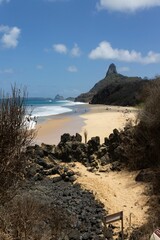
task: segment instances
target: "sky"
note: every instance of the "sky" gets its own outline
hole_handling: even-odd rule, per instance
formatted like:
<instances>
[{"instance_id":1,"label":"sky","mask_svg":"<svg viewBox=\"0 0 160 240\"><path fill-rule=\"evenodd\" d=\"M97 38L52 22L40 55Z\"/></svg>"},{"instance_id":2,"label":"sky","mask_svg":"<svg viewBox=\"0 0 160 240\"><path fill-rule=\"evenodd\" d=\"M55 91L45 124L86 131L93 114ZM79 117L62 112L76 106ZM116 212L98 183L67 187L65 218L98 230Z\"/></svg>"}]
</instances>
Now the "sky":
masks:
<instances>
[{"instance_id":1,"label":"sky","mask_svg":"<svg viewBox=\"0 0 160 240\"><path fill-rule=\"evenodd\" d=\"M119 73L129 76L136 76L152 78L160 74L160 0L0 0L0 88L7 92L15 84L20 88L26 87L30 97L49 97L54 98L57 93L65 97L77 97L80 93L89 91L95 84L105 76L108 68L111 63L115 64Z\"/></svg>"}]
</instances>

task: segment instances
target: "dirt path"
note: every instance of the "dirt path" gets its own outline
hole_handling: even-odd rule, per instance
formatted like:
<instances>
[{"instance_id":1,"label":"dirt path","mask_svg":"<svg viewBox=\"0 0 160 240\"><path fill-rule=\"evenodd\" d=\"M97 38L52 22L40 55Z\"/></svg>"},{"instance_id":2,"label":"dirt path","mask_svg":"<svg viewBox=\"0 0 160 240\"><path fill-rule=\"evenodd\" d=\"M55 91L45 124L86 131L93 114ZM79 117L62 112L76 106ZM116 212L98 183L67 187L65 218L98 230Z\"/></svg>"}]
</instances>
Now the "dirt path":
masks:
<instances>
[{"instance_id":1,"label":"dirt path","mask_svg":"<svg viewBox=\"0 0 160 240\"><path fill-rule=\"evenodd\" d=\"M147 204L148 198L145 194L146 186L145 184L135 182L135 177L136 173L129 173L124 171L118 172L100 173L96 174L87 171L85 167L79 163L76 163L75 169L80 175L78 178L77 182L80 183L83 188L93 191L97 199L104 203L105 207L109 214L112 214L123 210L124 216L124 227L126 230L129 226L129 217L131 213L131 223L132 227L140 226L147 221L147 208L148 210Z\"/></svg>"}]
</instances>

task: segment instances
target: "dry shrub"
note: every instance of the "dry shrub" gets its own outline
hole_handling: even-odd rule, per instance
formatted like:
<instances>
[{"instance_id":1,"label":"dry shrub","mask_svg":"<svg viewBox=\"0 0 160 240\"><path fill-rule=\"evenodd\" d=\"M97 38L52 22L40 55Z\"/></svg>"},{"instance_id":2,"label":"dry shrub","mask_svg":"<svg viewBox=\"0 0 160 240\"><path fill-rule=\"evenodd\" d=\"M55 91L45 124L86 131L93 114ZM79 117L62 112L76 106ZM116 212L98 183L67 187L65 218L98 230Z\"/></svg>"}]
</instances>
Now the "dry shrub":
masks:
<instances>
[{"instance_id":1,"label":"dry shrub","mask_svg":"<svg viewBox=\"0 0 160 240\"><path fill-rule=\"evenodd\" d=\"M13 238L9 235L3 232L0 232L0 239L3 240L13 240Z\"/></svg>"},{"instance_id":2,"label":"dry shrub","mask_svg":"<svg viewBox=\"0 0 160 240\"><path fill-rule=\"evenodd\" d=\"M159 105L160 101L160 79L158 79L154 81L147 87L149 88L144 89L146 90L146 99L144 107L139 116L139 119L142 124L146 126L146 127L156 129L160 127L160 120L159 122L160 116L160 109Z\"/></svg>"},{"instance_id":3,"label":"dry shrub","mask_svg":"<svg viewBox=\"0 0 160 240\"><path fill-rule=\"evenodd\" d=\"M153 81L148 90L148 96L145 103L144 108L140 113L139 118L139 125L137 130L138 130L137 134L140 133L140 137L144 137L144 143L146 152L146 156L149 160L150 166L155 165L159 166L160 162L160 137L159 139L160 133L160 104L159 106L160 100L160 79L156 79L158 80Z\"/></svg>"},{"instance_id":4,"label":"dry shrub","mask_svg":"<svg viewBox=\"0 0 160 240\"><path fill-rule=\"evenodd\" d=\"M159 139L160 133L160 105L159 107L160 99L160 79L153 81L146 89L145 87L146 100L143 108L137 116L137 120L138 124L134 127L130 127L130 130L125 132L128 137L128 141L126 145L126 142L122 143L124 149L125 155L128 160L129 164L132 169L138 169L150 167L154 166L158 166L160 163L160 137Z\"/></svg>"},{"instance_id":5,"label":"dry shrub","mask_svg":"<svg viewBox=\"0 0 160 240\"><path fill-rule=\"evenodd\" d=\"M27 240L30 235L32 234L33 230L33 229L39 222L39 221L43 219L43 204L40 202L39 202L32 197L30 196L25 195L21 197L21 196L15 198L12 202L10 206L11 211L8 216L13 230L13 236L17 238L23 239Z\"/></svg>"},{"instance_id":6,"label":"dry shrub","mask_svg":"<svg viewBox=\"0 0 160 240\"><path fill-rule=\"evenodd\" d=\"M144 168L148 166L148 160L144 158L146 154L145 149L145 142L144 137L145 136L141 137L139 131L137 135L137 126L133 126L133 125L129 123L130 124L127 123L124 129L124 130L121 131L121 140L120 147L122 150L121 156L121 160L126 166L132 170L140 169Z\"/></svg>"},{"instance_id":7,"label":"dry shrub","mask_svg":"<svg viewBox=\"0 0 160 240\"><path fill-rule=\"evenodd\" d=\"M133 230L130 237L129 236L129 240L149 240L154 230L152 225L149 223L146 224L139 228L133 229Z\"/></svg>"},{"instance_id":8,"label":"dry shrub","mask_svg":"<svg viewBox=\"0 0 160 240\"><path fill-rule=\"evenodd\" d=\"M63 210L50 203L48 199L43 198L38 195L32 196L25 194L21 196L17 196L2 209L1 207L0 218L0 229L5 233L9 233L13 239L26 240L39 240L52 239L50 240L64 239L64 237L68 235L71 230L71 227L73 223L70 216ZM9 238L5 240L10 240Z\"/></svg>"},{"instance_id":9,"label":"dry shrub","mask_svg":"<svg viewBox=\"0 0 160 240\"><path fill-rule=\"evenodd\" d=\"M51 232L51 239L53 240L62 239L66 239L66 236L68 236L72 230L72 228L75 224L76 226L77 221L76 217L72 216L67 213L65 209L64 210L57 206L55 208L54 204L53 206L50 206L50 210L51 214L49 216L48 221L49 219L49 224Z\"/></svg>"},{"instance_id":10,"label":"dry shrub","mask_svg":"<svg viewBox=\"0 0 160 240\"><path fill-rule=\"evenodd\" d=\"M9 95L2 93L0 97L0 199L1 203L11 197L12 194L17 186L18 180L23 179L23 172L25 164L25 158L24 151L27 146L31 143L34 137L34 131L28 131L25 122L26 108L24 104L26 93L25 91L21 91L14 86L12 88L11 95Z\"/></svg>"},{"instance_id":11,"label":"dry shrub","mask_svg":"<svg viewBox=\"0 0 160 240\"><path fill-rule=\"evenodd\" d=\"M150 151L148 145L148 132L143 130L142 128L138 128L140 127L138 126L134 127L130 127L126 134L127 136L127 142L122 142L122 146L123 145L125 159L127 159L127 164L130 169L134 170L146 168L150 165L149 152Z\"/></svg>"}]
</instances>

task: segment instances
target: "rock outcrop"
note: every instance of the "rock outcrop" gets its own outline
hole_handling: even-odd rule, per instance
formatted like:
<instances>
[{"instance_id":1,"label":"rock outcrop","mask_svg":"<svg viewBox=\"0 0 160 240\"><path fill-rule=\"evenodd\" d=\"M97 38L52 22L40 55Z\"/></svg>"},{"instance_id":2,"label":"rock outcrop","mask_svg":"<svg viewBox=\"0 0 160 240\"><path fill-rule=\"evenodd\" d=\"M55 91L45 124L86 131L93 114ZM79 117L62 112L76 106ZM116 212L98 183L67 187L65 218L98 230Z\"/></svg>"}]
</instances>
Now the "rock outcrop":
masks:
<instances>
[{"instance_id":1,"label":"rock outcrop","mask_svg":"<svg viewBox=\"0 0 160 240\"><path fill-rule=\"evenodd\" d=\"M106 87L93 96L93 97L90 103L93 104L104 104L109 105L128 106L135 106L139 104L143 101L142 96L142 92L145 85L148 84L148 81L144 80L140 80L138 81L133 79L133 81L129 82L119 82L119 81L113 84L110 84Z\"/></svg>"},{"instance_id":2,"label":"rock outcrop","mask_svg":"<svg viewBox=\"0 0 160 240\"><path fill-rule=\"evenodd\" d=\"M110 64L110 65L107 72L106 77L109 75L113 74L117 74L117 72L115 64L111 63L113 64Z\"/></svg>"},{"instance_id":3,"label":"rock outcrop","mask_svg":"<svg viewBox=\"0 0 160 240\"><path fill-rule=\"evenodd\" d=\"M54 99L56 101L64 100L64 97L59 95L60 94L57 94Z\"/></svg>"},{"instance_id":4,"label":"rock outcrop","mask_svg":"<svg viewBox=\"0 0 160 240\"><path fill-rule=\"evenodd\" d=\"M67 133L63 134L59 143L57 146L53 145L41 144L41 146L37 145L33 146L29 146L27 149L27 155L29 159L29 167L27 170L29 178L30 177L37 181L37 180L41 180L45 177L50 175L55 176L54 181L65 181L74 182L76 179L76 175L66 164L74 163L75 162L79 162L86 166L89 171L101 171L116 170L120 169L114 167L119 165L115 161L120 161L123 157L123 150L120 145L124 134L119 132L116 128L112 131L114 132L109 135L109 138L106 137L103 144L100 144L100 138L97 136L90 139L86 144L82 142L82 137L77 133L74 137Z\"/></svg>"}]
</instances>

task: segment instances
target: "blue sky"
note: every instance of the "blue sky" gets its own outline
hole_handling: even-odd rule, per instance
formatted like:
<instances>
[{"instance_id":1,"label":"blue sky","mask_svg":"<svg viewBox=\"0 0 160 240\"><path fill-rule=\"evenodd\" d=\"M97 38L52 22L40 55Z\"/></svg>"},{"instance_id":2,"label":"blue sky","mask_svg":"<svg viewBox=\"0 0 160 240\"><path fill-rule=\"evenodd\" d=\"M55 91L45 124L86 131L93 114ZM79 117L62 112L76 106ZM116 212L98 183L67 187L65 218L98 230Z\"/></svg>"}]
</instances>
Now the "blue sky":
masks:
<instances>
[{"instance_id":1,"label":"blue sky","mask_svg":"<svg viewBox=\"0 0 160 240\"><path fill-rule=\"evenodd\" d=\"M89 90L96 82L104 77L110 63L115 63L119 73L130 76L138 76L151 78L160 73L160 0L26 0L0 0L0 87L6 91L9 91L11 84L17 83L20 87L26 86L30 96L54 97L57 93L66 97L77 96L81 93Z\"/></svg>"}]
</instances>

